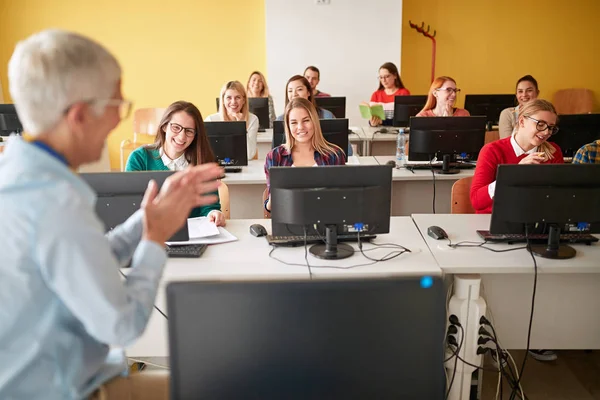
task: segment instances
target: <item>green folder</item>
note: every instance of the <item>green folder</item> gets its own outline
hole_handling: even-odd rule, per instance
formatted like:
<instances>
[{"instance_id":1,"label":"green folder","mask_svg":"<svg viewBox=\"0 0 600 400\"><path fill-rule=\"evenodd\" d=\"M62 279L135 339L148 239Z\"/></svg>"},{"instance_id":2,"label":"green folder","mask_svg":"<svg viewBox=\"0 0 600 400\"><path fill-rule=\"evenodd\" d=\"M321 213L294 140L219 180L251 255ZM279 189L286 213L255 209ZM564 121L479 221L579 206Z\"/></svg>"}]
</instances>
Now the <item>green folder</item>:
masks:
<instances>
[{"instance_id":1,"label":"green folder","mask_svg":"<svg viewBox=\"0 0 600 400\"><path fill-rule=\"evenodd\" d=\"M360 104L359 107L362 118L371 120L370 119L374 116L380 118L381 120L385 120L386 119L385 114L383 107L383 105L379 104L378 104L371 106Z\"/></svg>"}]
</instances>

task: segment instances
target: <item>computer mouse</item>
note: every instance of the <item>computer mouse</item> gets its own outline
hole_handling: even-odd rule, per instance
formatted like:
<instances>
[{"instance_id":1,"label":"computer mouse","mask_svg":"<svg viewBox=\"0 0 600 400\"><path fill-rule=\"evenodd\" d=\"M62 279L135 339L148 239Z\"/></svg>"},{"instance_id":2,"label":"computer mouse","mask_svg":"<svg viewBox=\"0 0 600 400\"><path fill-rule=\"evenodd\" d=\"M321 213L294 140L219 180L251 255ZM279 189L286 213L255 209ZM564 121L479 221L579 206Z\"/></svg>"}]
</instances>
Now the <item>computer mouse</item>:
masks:
<instances>
[{"instance_id":1,"label":"computer mouse","mask_svg":"<svg viewBox=\"0 0 600 400\"><path fill-rule=\"evenodd\" d=\"M386 162L386 165L389 165L393 167L396 167L396 162L393 160L389 160L391 161Z\"/></svg>"},{"instance_id":2,"label":"computer mouse","mask_svg":"<svg viewBox=\"0 0 600 400\"><path fill-rule=\"evenodd\" d=\"M436 240L447 239L448 237L447 233L440 227L438 226L429 226L427 230L428 235Z\"/></svg>"},{"instance_id":3,"label":"computer mouse","mask_svg":"<svg viewBox=\"0 0 600 400\"><path fill-rule=\"evenodd\" d=\"M249 229L251 234L256 237L261 237L267 235L267 231L264 226L263 226L259 224L252 224Z\"/></svg>"},{"instance_id":4,"label":"computer mouse","mask_svg":"<svg viewBox=\"0 0 600 400\"><path fill-rule=\"evenodd\" d=\"M379 132L382 133L388 133L388 129L386 128L380 128Z\"/></svg>"}]
</instances>

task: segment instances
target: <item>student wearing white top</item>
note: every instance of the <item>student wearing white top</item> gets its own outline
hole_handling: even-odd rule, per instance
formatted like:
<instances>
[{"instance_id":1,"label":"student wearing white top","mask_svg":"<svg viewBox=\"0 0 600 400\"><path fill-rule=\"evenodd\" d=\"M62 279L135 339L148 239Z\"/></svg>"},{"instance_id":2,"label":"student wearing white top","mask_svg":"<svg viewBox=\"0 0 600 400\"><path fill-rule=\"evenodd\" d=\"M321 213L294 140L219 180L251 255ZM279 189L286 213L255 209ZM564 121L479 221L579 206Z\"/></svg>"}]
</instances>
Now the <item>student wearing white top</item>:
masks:
<instances>
[{"instance_id":1,"label":"student wearing white top","mask_svg":"<svg viewBox=\"0 0 600 400\"><path fill-rule=\"evenodd\" d=\"M247 131L247 144L248 160L253 159L257 154L257 135L259 127L259 121L257 116L248 111L248 104L246 92L242 84L238 81L230 81L222 87L220 95L219 112L208 116L205 120L206 122L213 121L246 121Z\"/></svg>"},{"instance_id":2,"label":"student wearing white top","mask_svg":"<svg viewBox=\"0 0 600 400\"><path fill-rule=\"evenodd\" d=\"M215 157L209 143L200 111L194 104L183 101L177 101L168 107L159 123L154 144L140 147L132 152L126 164L125 171L180 171L185 169L190 165L196 165L215 162ZM190 214L189 218L202 217L207 217L218 226L225 226L226 222L221 210L220 202L218 198L218 192L214 192L218 199L215 203L195 208Z\"/></svg>"},{"instance_id":3,"label":"student wearing white top","mask_svg":"<svg viewBox=\"0 0 600 400\"><path fill-rule=\"evenodd\" d=\"M250 76L246 86L247 94L248 98L268 98L269 118L269 127L272 128L273 122L275 120L276 116L273 99L270 94L266 79L263 74L259 71L253 71Z\"/></svg>"}]
</instances>

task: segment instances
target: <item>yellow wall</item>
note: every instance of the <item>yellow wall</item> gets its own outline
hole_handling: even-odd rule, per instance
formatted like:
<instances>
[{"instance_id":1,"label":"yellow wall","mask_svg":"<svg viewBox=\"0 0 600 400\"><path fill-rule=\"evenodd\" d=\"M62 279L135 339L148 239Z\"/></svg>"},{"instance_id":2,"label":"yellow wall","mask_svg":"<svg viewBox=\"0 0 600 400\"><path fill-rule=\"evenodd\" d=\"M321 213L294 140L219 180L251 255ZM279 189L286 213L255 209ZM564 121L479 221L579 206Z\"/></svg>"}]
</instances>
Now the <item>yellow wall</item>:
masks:
<instances>
[{"instance_id":1,"label":"yellow wall","mask_svg":"<svg viewBox=\"0 0 600 400\"><path fill-rule=\"evenodd\" d=\"M205 116L216 111L215 100L223 83L238 78L245 86L249 73L256 69L264 71L266 66L264 0L106 0L100 1L78 0L0 0L0 74L5 100L9 102L6 66L16 43L34 32L49 28L61 28L83 33L99 41L114 53L122 65L124 96L133 100L135 108L167 106L174 101L183 99L195 103ZM132 121L130 116L110 135L109 142L112 169L119 167L119 145L122 139L131 137Z\"/></svg>"},{"instance_id":2,"label":"yellow wall","mask_svg":"<svg viewBox=\"0 0 600 400\"><path fill-rule=\"evenodd\" d=\"M402 77L405 84L414 95L426 93L430 84L431 58L431 41L409 27L408 20L419 24L423 21L437 31L437 51L436 76L449 75L457 80L458 87L462 89L459 105L464 102L464 93L513 93L517 79L526 74L532 74L538 81L542 98L551 99L556 90L564 88L585 87L594 91L597 110L600 93L600 0L535 0L531 1L515 0L462 0L451 2L444 0L404 0L403 7L402 52Z\"/></svg>"}]
</instances>

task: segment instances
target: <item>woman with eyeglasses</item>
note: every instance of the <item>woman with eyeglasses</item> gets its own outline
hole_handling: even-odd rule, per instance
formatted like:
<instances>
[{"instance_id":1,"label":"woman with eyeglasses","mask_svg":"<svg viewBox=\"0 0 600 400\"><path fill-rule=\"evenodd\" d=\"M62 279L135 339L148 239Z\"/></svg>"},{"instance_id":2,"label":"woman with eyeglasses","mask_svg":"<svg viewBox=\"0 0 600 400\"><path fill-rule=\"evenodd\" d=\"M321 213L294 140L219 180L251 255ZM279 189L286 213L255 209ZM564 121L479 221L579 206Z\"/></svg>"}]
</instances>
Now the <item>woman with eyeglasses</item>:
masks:
<instances>
[{"instance_id":1,"label":"woman with eyeglasses","mask_svg":"<svg viewBox=\"0 0 600 400\"><path fill-rule=\"evenodd\" d=\"M500 138L510 137L514 129L517 122L519 107L522 107L525 103L537 98L539 94L538 84L535 78L530 75L526 75L519 79L516 86L516 99L519 104L515 107L507 108L502 111L499 117L499 134Z\"/></svg>"},{"instance_id":2,"label":"woman with eyeglasses","mask_svg":"<svg viewBox=\"0 0 600 400\"><path fill-rule=\"evenodd\" d=\"M536 99L520 107L515 130L511 136L486 144L480 151L470 191L470 197L473 208L479 213L491 213L493 204L497 167L501 164L552 164L563 163L563 156L559 146L547 140L558 131L556 110L552 104L546 100Z\"/></svg>"},{"instance_id":3,"label":"woman with eyeglasses","mask_svg":"<svg viewBox=\"0 0 600 400\"><path fill-rule=\"evenodd\" d=\"M465 116L470 116L470 114L467 110L460 108L455 108L456 98L460 90L456 87L456 82L453 78L446 76L442 76L437 78L432 82L424 108L415 116L420 117L430 117Z\"/></svg>"},{"instance_id":4,"label":"woman with eyeglasses","mask_svg":"<svg viewBox=\"0 0 600 400\"><path fill-rule=\"evenodd\" d=\"M238 81L230 81L223 86L220 93L219 112L208 116L204 121L246 121L247 133L247 150L248 160L253 159L257 154L257 135L259 127L259 121L257 116L248 111L248 104L246 92L242 84Z\"/></svg>"},{"instance_id":5,"label":"woman with eyeglasses","mask_svg":"<svg viewBox=\"0 0 600 400\"><path fill-rule=\"evenodd\" d=\"M396 96L406 96L410 95L410 91L404 87L397 68L394 63L386 62L379 69L379 88L371 95L370 105L377 103L383 104L386 117L383 121L377 117L372 117L369 123L372 126L387 125L392 125L394 110L394 101Z\"/></svg>"},{"instance_id":6,"label":"woman with eyeglasses","mask_svg":"<svg viewBox=\"0 0 600 400\"><path fill-rule=\"evenodd\" d=\"M140 147L132 152L128 159L125 170L130 171L180 171L191 165L196 165L215 162L215 158L207 137L201 113L194 104L183 101L177 101L169 106L165 112L158 126L154 144ZM226 222L221 210L220 203L218 199L215 203L193 209L190 218L206 216L218 226L225 226ZM218 191L214 193L218 197Z\"/></svg>"}]
</instances>

